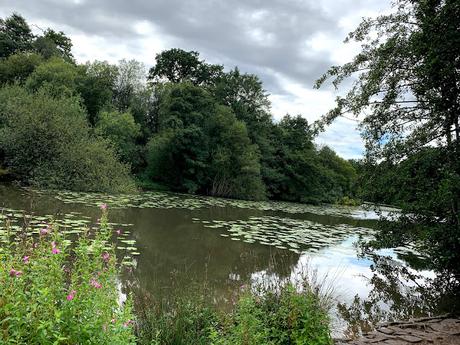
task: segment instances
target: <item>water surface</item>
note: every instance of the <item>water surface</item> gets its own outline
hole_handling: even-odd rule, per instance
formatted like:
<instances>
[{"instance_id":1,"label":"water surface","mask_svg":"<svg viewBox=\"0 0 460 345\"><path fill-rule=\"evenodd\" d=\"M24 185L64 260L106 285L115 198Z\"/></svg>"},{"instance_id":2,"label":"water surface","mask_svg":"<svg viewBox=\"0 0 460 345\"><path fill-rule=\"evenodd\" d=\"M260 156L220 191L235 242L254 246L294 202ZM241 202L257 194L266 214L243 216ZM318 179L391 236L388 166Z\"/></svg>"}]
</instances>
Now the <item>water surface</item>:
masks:
<instances>
[{"instance_id":1,"label":"water surface","mask_svg":"<svg viewBox=\"0 0 460 345\"><path fill-rule=\"evenodd\" d=\"M173 293L185 293L200 286L206 286L210 298L220 305L226 305L241 286L265 279L295 278L303 269L317 270L319 276L328 275L327 280L334 286L336 298L342 305L335 313L334 319L358 319L347 308L357 308L359 314L370 315L370 310L360 310L360 302L380 296L375 303L381 318L400 317L401 313L425 313L429 310L408 305L422 295L413 288L420 284L428 285L435 276L433 272L424 270L422 265L413 268L421 259L410 247L382 250L371 255L363 255L358 243L373 238L377 215L375 211L358 207L316 206L279 202L254 202L151 192L130 196L31 190L0 183L0 203L2 218L10 217L19 228L24 221L31 222L37 229L48 216L59 219L63 228L72 233L77 233L84 227L96 223L100 213L98 205L108 203L110 220L121 233L118 237L119 254L128 268L123 275L124 285L139 296L146 295L150 298L159 300ZM412 295L408 303L402 296ZM382 296L377 288L385 289ZM381 212L393 212L391 208ZM384 284L395 281L399 284Z\"/></svg>"}]
</instances>

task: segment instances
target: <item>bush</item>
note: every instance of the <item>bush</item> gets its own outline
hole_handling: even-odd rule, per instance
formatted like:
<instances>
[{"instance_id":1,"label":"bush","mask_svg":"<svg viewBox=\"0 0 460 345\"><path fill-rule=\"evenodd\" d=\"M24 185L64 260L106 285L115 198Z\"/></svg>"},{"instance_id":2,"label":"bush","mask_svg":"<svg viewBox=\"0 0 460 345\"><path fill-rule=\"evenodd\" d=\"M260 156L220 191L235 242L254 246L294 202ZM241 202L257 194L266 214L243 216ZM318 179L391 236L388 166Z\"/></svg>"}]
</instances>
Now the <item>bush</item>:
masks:
<instances>
[{"instance_id":1,"label":"bush","mask_svg":"<svg viewBox=\"0 0 460 345\"><path fill-rule=\"evenodd\" d=\"M52 223L40 230L40 234L35 236L27 235L28 229L14 239L10 236L8 224L3 232L3 241L7 243L0 248L0 329L0 343L6 344L134 344L133 317L129 301L121 306L118 301L119 295L117 287L117 270L114 246L109 246L111 231L107 221L107 213L104 208L100 228L92 238L89 231L84 232L72 246L67 238Z\"/></svg>"},{"instance_id":2,"label":"bush","mask_svg":"<svg viewBox=\"0 0 460 345\"><path fill-rule=\"evenodd\" d=\"M87 124L86 115L80 104L79 99L74 97L52 97L45 88L33 94L18 86L11 86L0 89L0 156L5 155L5 166L22 181L42 187L51 188L58 188L87 191L121 192L134 191L134 184L129 175L129 168L119 162L115 153L108 143L91 135L91 130Z\"/></svg>"},{"instance_id":3,"label":"bush","mask_svg":"<svg viewBox=\"0 0 460 345\"><path fill-rule=\"evenodd\" d=\"M319 296L309 289L298 291L291 283L280 287L280 291L266 290L262 294L246 291L239 300L236 310L227 324L220 330L214 329L211 335L212 343L229 345L233 344L250 345L262 344L273 345L291 344L314 345L332 345L332 340L330 334L328 314L322 305Z\"/></svg>"}]
</instances>

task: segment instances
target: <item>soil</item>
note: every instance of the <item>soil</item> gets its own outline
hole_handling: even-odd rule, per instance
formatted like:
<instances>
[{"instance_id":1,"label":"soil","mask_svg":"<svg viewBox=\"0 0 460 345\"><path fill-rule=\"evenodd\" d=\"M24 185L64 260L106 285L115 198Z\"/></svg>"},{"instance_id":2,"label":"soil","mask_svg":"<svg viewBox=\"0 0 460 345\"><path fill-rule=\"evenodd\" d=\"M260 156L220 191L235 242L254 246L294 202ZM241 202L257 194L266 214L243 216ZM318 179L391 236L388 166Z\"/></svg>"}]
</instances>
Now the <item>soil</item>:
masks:
<instances>
[{"instance_id":1,"label":"soil","mask_svg":"<svg viewBox=\"0 0 460 345\"><path fill-rule=\"evenodd\" d=\"M439 345L460 345L460 319L446 315L435 317L414 319L407 321L395 322L391 322L379 325L375 331L365 334L358 339L352 340L340 340L335 343L339 345L413 345L411 344L424 345L432 344Z\"/></svg>"}]
</instances>

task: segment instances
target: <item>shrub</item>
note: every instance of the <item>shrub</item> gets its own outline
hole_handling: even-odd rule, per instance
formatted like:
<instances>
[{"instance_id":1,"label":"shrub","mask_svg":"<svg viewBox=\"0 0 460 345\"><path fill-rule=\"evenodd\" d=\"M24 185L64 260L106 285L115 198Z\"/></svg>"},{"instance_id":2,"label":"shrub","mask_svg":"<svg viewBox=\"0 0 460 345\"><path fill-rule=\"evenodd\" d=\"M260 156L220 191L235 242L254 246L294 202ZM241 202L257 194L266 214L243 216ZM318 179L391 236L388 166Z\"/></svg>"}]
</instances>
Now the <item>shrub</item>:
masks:
<instances>
[{"instance_id":1,"label":"shrub","mask_svg":"<svg viewBox=\"0 0 460 345\"><path fill-rule=\"evenodd\" d=\"M95 231L94 237L90 236L89 230L85 231L73 245L52 223L40 230L40 235L28 235L29 228L14 239L10 236L8 224L3 232L5 245L0 248L0 331L0 343L8 344L134 344L133 319L129 300L126 304L119 305L119 293L117 287L117 267L114 247L108 244L112 232L107 221L107 213L104 208L99 231Z\"/></svg>"},{"instance_id":2,"label":"shrub","mask_svg":"<svg viewBox=\"0 0 460 345\"><path fill-rule=\"evenodd\" d=\"M80 104L79 99L74 97L52 97L44 88L34 94L28 93L25 89L18 86L9 86L0 89L0 157L3 153L5 160L5 166L21 181L48 188L58 188L88 191L123 192L134 190L134 184L130 177L128 167L119 162L115 153L108 143L92 135L86 119L86 115Z\"/></svg>"},{"instance_id":3,"label":"shrub","mask_svg":"<svg viewBox=\"0 0 460 345\"><path fill-rule=\"evenodd\" d=\"M264 289L263 293L250 291L244 292L238 302L237 307L227 324L220 330L214 329L211 335L212 343L216 345L220 344L225 345L235 344L248 345L264 344L271 345L293 344L312 345L332 345L332 340L330 333L328 315L318 295L309 289L299 291L291 283L277 287L279 290Z\"/></svg>"}]
</instances>

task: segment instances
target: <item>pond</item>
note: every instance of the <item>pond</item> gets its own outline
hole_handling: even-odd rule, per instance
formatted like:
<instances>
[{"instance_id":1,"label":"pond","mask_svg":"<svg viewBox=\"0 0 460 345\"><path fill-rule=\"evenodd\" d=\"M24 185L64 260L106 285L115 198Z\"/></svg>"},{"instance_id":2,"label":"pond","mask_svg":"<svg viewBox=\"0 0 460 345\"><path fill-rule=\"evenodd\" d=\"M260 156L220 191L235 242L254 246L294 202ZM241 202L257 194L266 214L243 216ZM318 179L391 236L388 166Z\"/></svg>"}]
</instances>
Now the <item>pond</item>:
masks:
<instances>
[{"instance_id":1,"label":"pond","mask_svg":"<svg viewBox=\"0 0 460 345\"><path fill-rule=\"evenodd\" d=\"M96 223L100 213L98 205L108 203L110 221L116 230L117 248L125 269L122 278L124 287L139 295L159 300L173 293L183 293L205 285L211 299L223 308L241 286L266 279L271 280L286 278L294 279L305 270L316 275L334 289L334 295L339 303L333 314L335 335L365 329L382 320L441 312L446 303L437 283L443 279L423 266L424 259L411 247L387 249L369 253L362 250L360 244L372 238L378 215L375 211L358 207L317 206L280 202L252 202L158 192L146 192L131 196L34 190L0 183L0 219L11 219L14 229L19 229L25 221L37 230L50 216L58 220L63 230L73 234L80 232L85 227ZM397 210L382 207L378 212L387 213ZM429 289L438 289L435 298Z\"/></svg>"}]
</instances>

